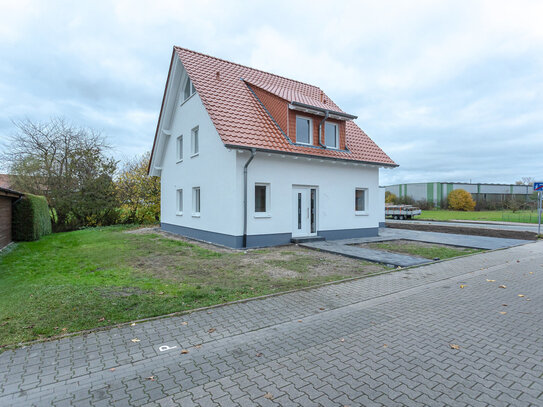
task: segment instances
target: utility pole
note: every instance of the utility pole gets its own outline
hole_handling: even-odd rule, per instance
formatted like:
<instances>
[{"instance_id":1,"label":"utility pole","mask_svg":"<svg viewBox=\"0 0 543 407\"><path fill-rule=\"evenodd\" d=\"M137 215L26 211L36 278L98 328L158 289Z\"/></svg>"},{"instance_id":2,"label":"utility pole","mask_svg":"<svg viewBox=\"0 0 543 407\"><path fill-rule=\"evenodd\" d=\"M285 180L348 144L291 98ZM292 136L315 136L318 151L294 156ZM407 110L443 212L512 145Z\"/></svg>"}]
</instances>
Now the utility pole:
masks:
<instances>
[{"instance_id":1,"label":"utility pole","mask_svg":"<svg viewBox=\"0 0 543 407\"><path fill-rule=\"evenodd\" d=\"M541 226L542 210L543 190L543 182L534 182L533 187L534 191L538 191L538 238L541 234Z\"/></svg>"}]
</instances>

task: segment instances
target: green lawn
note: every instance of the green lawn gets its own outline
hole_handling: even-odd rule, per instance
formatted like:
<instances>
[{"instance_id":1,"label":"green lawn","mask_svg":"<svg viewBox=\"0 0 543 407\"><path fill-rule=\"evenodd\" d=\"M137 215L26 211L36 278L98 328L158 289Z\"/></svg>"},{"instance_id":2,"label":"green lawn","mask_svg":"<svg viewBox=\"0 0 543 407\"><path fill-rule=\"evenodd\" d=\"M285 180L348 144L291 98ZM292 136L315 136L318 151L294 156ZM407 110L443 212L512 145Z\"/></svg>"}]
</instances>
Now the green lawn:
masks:
<instances>
[{"instance_id":1,"label":"green lawn","mask_svg":"<svg viewBox=\"0 0 543 407\"><path fill-rule=\"evenodd\" d=\"M429 259L439 258L440 259L446 259L469 254L481 252L483 250L469 248L465 248L411 241L401 240L394 241L369 243L368 246L371 248L384 250L393 252L409 254Z\"/></svg>"},{"instance_id":2,"label":"green lawn","mask_svg":"<svg viewBox=\"0 0 543 407\"><path fill-rule=\"evenodd\" d=\"M383 270L381 266L308 250L295 246L243 252L216 249L211 246L191 244L185 241L169 239L157 234L127 233L128 227L106 227L49 235L36 242L20 243L0 254L0 346L92 328L180 311L307 286Z\"/></svg>"},{"instance_id":3,"label":"green lawn","mask_svg":"<svg viewBox=\"0 0 543 407\"><path fill-rule=\"evenodd\" d=\"M528 223L537 223L537 211L518 211L514 213L511 211L476 211L470 212L446 210L423 210L421 215L416 217L415 219L424 220L466 220L489 221L502 221Z\"/></svg>"}]
</instances>

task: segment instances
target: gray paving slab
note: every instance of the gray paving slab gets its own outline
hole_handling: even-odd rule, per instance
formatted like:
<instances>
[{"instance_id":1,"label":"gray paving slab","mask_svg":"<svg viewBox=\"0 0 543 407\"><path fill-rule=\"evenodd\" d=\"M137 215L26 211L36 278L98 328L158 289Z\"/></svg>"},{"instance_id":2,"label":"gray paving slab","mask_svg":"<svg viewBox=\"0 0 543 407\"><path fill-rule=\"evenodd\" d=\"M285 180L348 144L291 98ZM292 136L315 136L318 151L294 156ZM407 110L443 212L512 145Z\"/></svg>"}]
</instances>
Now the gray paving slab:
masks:
<instances>
[{"instance_id":1,"label":"gray paving slab","mask_svg":"<svg viewBox=\"0 0 543 407\"><path fill-rule=\"evenodd\" d=\"M323 241L302 243L299 245L309 248L333 253L361 259L395 266L406 267L430 263L430 260L415 256L404 254L393 253L382 250L365 248L354 246L360 244L375 242L398 240L407 240L418 241L428 243L440 244L489 250L501 249L525 244L531 241L490 237L421 231L389 228L379 228L379 236L328 241Z\"/></svg>"},{"instance_id":2,"label":"gray paving slab","mask_svg":"<svg viewBox=\"0 0 543 407\"><path fill-rule=\"evenodd\" d=\"M540 321L543 310L543 241L504 250L480 254L323 287L193 313L30 346L0 354L0 406L110 405L119 406L287 406L448 405L452 406L507 405L521 406L542 405L543 396L543 326ZM183 355L177 348L157 354L156 347L174 341L190 352Z\"/></svg>"},{"instance_id":3,"label":"gray paving slab","mask_svg":"<svg viewBox=\"0 0 543 407\"><path fill-rule=\"evenodd\" d=\"M373 241L396 240L383 238L374 240L362 239L350 239L347 241L325 241L301 243L300 246L355 258L390 265L404 267L414 266L429 263L432 261L421 257L389 252L382 250L371 249L354 246L357 243L365 243L369 241Z\"/></svg>"}]
</instances>

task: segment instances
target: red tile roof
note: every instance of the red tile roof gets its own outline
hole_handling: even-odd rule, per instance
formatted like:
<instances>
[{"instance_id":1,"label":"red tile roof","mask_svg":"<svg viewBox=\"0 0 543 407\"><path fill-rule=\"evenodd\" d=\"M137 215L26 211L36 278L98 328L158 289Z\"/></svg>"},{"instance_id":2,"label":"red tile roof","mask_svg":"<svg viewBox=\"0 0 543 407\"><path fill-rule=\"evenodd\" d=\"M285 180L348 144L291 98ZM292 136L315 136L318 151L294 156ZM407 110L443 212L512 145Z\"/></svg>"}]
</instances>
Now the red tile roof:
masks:
<instances>
[{"instance_id":1,"label":"red tile roof","mask_svg":"<svg viewBox=\"0 0 543 407\"><path fill-rule=\"evenodd\" d=\"M284 87L272 82L267 82L256 80L248 81L250 80L245 79L246 82L269 92L290 102L297 102L338 112L343 112L338 106L326 97L324 96L324 92L322 92L317 88L321 94L318 96L323 98L322 102L314 97L314 94L308 95L291 88Z\"/></svg>"},{"instance_id":2,"label":"red tile roof","mask_svg":"<svg viewBox=\"0 0 543 407\"><path fill-rule=\"evenodd\" d=\"M224 144L228 146L247 147L270 151L379 164L387 166L396 166L393 160L388 156L352 121L346 121L346 142L347 150L335 150L318 147L308 147L292 144L279 129L261 103L250 90L245 82L259 87L289 101L294 101L338 112L343 112L321 89L315 86L300 82L179 47L174 47L174 51L181 60Z\"/></svg>"}]
</instances>

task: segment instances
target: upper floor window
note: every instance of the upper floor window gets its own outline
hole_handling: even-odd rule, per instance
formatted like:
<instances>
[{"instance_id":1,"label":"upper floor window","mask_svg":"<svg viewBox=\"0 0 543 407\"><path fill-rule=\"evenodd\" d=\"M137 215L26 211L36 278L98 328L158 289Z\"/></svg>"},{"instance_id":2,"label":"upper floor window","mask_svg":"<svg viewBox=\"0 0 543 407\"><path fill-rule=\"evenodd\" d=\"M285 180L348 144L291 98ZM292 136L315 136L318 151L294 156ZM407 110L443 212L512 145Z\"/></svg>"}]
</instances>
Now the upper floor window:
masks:
<instances>
[{"instance_id":1,"label":"upper floor window","mask_svg":"<svg viewBox=\"0 0 543 407\"><path fill-rule=\"evenodd\" d=\"M312 144L311 139L312 141L312 121L310 118L302 117L296 117L296 143L307 144Z\"/></svg>"},{"instance_id":2,"label":"upper floor window","mask_svg":"<svg viewBox=\"0 0 543 407\"><path fill-rule=\"evenodd\" d=\"M325 143L324 143L326 147L337 148L339 148L339 140L338 125L334 123L325 122Z\"/></svg>"},{"instance_id":3,"label":"upper floor window","mask_svg":"<svg viewBox=\"0 0 543 407\"><path fill-rule=\"evenodd\" d=\"M184 100L186 100L195 93L195 89L193 84L189 77L185 83L184 92Z\"/></svg>"},{"instance_id":4,"label":"upper floor window","mask_svg":"<svg viewBox=\"0 0 543 407\"><path fill-rule=\"evenodd\" d=\"M199 127L195 127L191 132L191 155L194 156L198 154L199 154Z\"/></svg>"},{"instance_id":5,"label":"upper floor window","mask_svg":"<svg viewBox=\"0 0 543 407\"><path fill-rule=\"evenodd\" d=\"M177 144L176 148L177 152L177 162L179 162L183 160L183 137L182 135L177 138Z\"/></svg>"}]
</instances>

